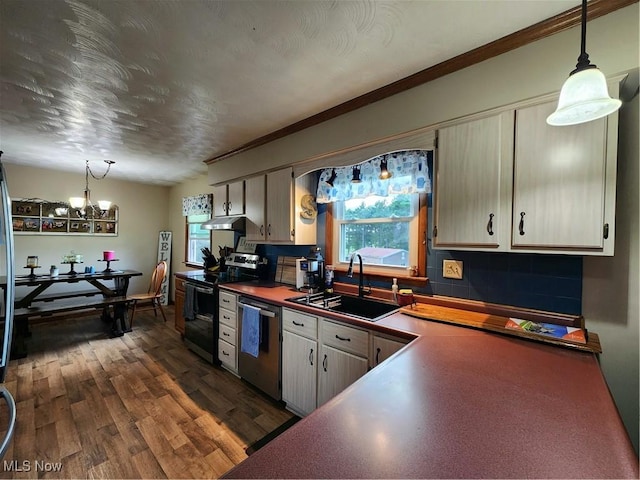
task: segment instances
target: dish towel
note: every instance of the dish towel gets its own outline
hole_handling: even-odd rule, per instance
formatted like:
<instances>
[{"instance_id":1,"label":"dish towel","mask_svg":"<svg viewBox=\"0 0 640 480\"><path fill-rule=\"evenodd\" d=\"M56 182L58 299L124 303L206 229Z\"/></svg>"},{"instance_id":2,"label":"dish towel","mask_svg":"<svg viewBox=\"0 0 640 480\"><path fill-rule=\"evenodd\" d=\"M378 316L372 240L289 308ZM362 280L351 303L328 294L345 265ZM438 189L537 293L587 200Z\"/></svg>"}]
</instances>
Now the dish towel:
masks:
<instances>
[{"instance_id":1,"label":"dish towel","mask_svg":"<svg viewBox=\"0 0 640 480\"><path fill-rule=\"evenodd\" d=\"M241 351L253 356L257 358L259 349L260 337L260 309L249 305L244 305L243 308L241 346Z\"/></svg>"},{"instance_id":2,"label":"dish towel","mask_svg":"<svg viewBox=\"0 0 640 480\"><path fill-rule=\"evenodd\" d=\"M185 296L183 308L183 317L187 320L194 320L198 309L197 300L196 287L187 283L185 286Z\"/></svg>"}]
</instances>

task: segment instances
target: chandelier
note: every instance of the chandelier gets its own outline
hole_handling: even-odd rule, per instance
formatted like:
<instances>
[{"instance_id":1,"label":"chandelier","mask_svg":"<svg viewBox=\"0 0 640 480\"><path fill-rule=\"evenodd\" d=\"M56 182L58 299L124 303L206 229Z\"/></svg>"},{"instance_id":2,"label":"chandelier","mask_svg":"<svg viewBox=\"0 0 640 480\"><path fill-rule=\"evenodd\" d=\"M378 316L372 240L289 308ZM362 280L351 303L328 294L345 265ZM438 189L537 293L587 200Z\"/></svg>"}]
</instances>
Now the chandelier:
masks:
<instances>
[{"instance_id":1,"label":"chandelier","mask_svg":"<svg viewBox=\"0 0 640 480\"><path fill-rule=\"evenodd\" d=\"M69 202L70 206L75 209L80 217L86 218L89 210L91 210L94 214L98 213L100 216L104 216L108 211L111 205L111 201L99 200L97 208L91 201L89 186L89 175L96 180L104 179L108 174L112 165L116 161L108 160L103 161L108 165L104 174L100 176L94 175L90 168L88 159L86 160L85 177L85 182L84 197L70 197Z\"/></svg>"}]
</instances>

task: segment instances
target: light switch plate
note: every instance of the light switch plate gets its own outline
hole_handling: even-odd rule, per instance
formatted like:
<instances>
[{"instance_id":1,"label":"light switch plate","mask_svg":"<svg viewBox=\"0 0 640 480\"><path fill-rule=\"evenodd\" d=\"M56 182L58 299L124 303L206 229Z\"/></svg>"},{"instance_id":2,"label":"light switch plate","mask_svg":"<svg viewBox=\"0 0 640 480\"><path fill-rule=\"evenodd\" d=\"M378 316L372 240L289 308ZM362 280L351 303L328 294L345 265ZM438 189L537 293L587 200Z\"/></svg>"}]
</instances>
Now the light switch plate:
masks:
<instances>
[{"instance_id":1,"label":"light switch plate","mask_svg":"<svg viewBox=\"0 0 640 480\"><path fill-rule=\"evenodd\" d=\"M458 279L462 279L463 273L463 262L455 260L443 260L443 275L445 278Z\"/></svg>"}]
</instances>

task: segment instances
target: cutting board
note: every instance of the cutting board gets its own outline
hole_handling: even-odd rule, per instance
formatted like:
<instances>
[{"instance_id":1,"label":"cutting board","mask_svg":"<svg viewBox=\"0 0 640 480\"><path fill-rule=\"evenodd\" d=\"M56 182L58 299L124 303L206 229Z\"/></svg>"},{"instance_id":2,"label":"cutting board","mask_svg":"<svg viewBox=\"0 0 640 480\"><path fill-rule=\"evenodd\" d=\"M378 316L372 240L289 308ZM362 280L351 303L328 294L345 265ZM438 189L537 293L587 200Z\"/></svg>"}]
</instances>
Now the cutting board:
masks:
<instances>
[{"instance_id":1,"label":"cutting board","mask_svg":"<svg viewBox=\"0 0 640 480\"><path fill-rule=\"evenodd\" d=\"M584 331L587 342L581 343L568 340L510 328L506 326L510 319L506 317L479 312L457 309L424 303L418 303L400 309L401 313L420 318L470 327L519 337L571 348L598 353L602 352L598 336L594 333Z\"/></svg>"},{"instance_id":2,"label":"cutting board","mask_svg":"<svg viewBox=\"0 0 640 480\"><path fill-rule=\"evenodd\" d=\"M296 261L297 257L283 256L278 256L276 268L275 281L285 284L296 286Z\"/></svg>"}]
</instances>

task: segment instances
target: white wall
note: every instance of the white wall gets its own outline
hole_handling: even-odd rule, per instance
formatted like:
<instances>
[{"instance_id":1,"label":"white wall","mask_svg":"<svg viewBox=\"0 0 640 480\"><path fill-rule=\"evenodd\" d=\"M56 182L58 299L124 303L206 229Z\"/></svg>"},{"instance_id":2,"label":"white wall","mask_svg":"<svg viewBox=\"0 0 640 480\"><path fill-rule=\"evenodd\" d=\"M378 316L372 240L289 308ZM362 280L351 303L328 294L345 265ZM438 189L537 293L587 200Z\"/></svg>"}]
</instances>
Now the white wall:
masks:
<instances>
[{"instance_id":1,"label":"white wall","mask_svg":"<svg viewBox=\"0 0 640 480\"><path fill-rule=\"evenodd\" d=\"M48 265L57 264L62 272L68 271L69 265L60 265L61 257L72 250L83 255L85 263L76 267L93 265L98 269L106 269L106 263L96 261L101 258L103 250L113 250L120 261L111 265L116 268L142 271L144 276L131 278L129 293L146 292L150 279L150 274L156 263L159 231L167 229L168 223L169 187L154 186L115 179L108 177L100 181L89 179L92 200L107 199L119 206L119 216L118 237L59 235L15 235L15 266L17 275L30 273L24 267L28 255L37 255L42 266L36 273L48 273ZM71 196L82 196L85 185L85 175L4 163L11 198L38 198L49 201L66 200ZM56 286L59 291L70 286Z\"/></svg>"},{"instance_id":2,"label":"white wall","mask_svg":"<svg viewBox=\"0 0 640 480\"><path fill-rule=\"evenodd\" d=\"M615 257L585 257L583 267L583 312L588 328L598 333L602 344L601 366L624 421L638 452L639 402L639 386L640 311L639 307L640 287L639 283L640 273L639 237L640 225L640 199L639 190L640 180L638 132L640 128L638 101L638 95L632 102L625 104L620 112L620 124L627 126L620 134L619 142Z\"/></svg>"}]
</instances>

